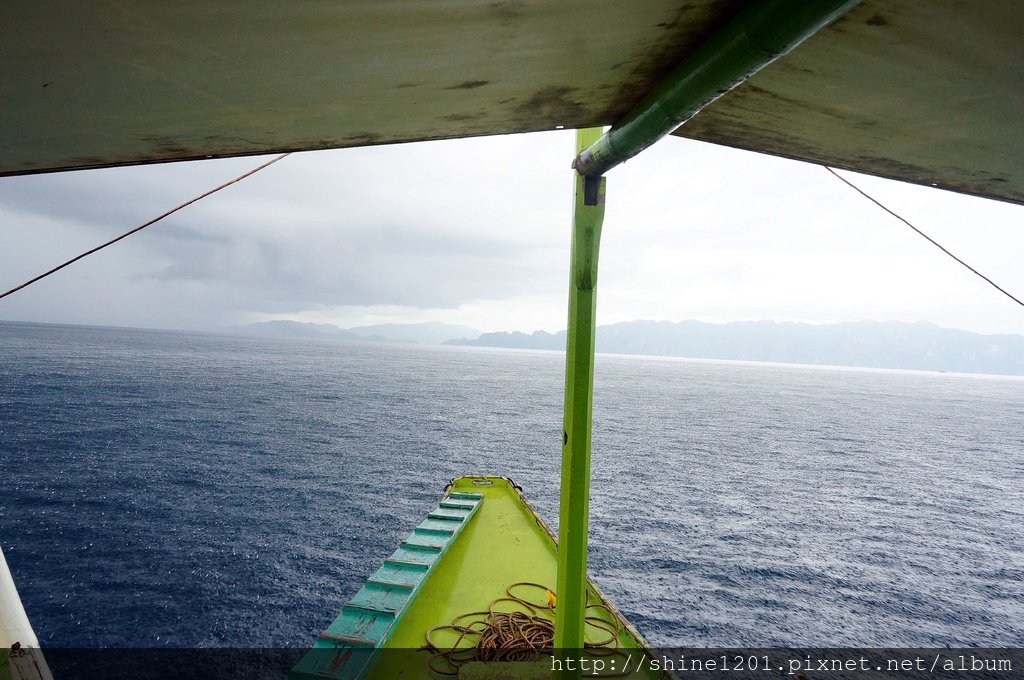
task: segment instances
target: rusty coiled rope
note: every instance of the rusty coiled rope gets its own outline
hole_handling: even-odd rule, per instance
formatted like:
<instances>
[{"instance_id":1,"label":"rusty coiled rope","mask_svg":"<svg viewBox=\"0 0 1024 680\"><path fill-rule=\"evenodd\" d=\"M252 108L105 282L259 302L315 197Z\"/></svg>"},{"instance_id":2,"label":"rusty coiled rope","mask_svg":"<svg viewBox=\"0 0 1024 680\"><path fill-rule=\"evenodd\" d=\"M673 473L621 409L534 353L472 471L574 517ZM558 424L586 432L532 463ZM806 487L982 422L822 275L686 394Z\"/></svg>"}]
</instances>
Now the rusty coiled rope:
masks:
<instances>
[{"instance_id":1,"label":"rusty coiled rope","mask_svg":"<svg viewBox=\"0 0 1024 680\"><path fill-rule=\"evenodd\" d=\"M517 582L507 587L505 596L494 599L485 611L468 612L455 617L450 624L433 627L426 632L424 649L432 653L428 663L431 671L440 676L455 677L462 665L471 661L533 661L543 654L551 654L554 650L554 623L552 619L556 601L555 593L542 584L530 582ZM584 616L587 627L605 632L599 640L585 642L585 646L593 655L615 654L618 650L618 639L622 626L604 603L589 603L586 610L603 610L611 614L611 621L595 615ZM454 644L442 646L435 640L435 632L451 631L457 634ZM546 601L542 603L529 599L521 592L525 589L542 590ZM500 611L495 607L503 603L512 603L513 611Z\"/></svg>"}]
</instances>

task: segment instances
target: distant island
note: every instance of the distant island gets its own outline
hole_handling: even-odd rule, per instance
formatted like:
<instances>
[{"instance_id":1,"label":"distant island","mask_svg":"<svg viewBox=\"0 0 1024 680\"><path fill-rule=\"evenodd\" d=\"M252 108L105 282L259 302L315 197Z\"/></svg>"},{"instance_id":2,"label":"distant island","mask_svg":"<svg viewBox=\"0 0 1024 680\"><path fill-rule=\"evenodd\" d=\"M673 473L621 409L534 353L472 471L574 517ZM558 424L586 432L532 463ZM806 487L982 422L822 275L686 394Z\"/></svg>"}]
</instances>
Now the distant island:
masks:
<instances>
[{"instance_id":1,"label":"distant island","mask_svg":"<svg viewBox=\"0 0 1024 680\"><path fill-rule=\"evenodd\" d=\"M820 325L788 322L754 321L717 324L694 321L632 321L601 326L597 328L596 351L607 353L771 362L1014 375L1024 375L1024 335L984 335L922 323L862 321ZM252 324L236 330L248 334L281 337L326 339L359 342L397 342L551 350L565 350L565 331L505 332L481 333L471 327L433 322L414 324L384 324L343 329L333 325L280 320Z\"/></svg>"},{"instance_id":2,"label":"distant island","mask_svg":"<svg viewBox=\"0 0 1024 680\"><path fill-rule=\"evenodd\" d=\"M960 330L943 328L927 322L912 323L863 321L821 325L787 322L758 321L715 324L696 321L631 321L597 327L596 351L607 353L790 363L1016 375L1024 375L1024 335L982 335ZM554 333L537 331L530 334L515 332L485 333L474 339L449 340L447 344L530 349L562 350L565 346L565 330Z\"/></svg>"}]
</instances>

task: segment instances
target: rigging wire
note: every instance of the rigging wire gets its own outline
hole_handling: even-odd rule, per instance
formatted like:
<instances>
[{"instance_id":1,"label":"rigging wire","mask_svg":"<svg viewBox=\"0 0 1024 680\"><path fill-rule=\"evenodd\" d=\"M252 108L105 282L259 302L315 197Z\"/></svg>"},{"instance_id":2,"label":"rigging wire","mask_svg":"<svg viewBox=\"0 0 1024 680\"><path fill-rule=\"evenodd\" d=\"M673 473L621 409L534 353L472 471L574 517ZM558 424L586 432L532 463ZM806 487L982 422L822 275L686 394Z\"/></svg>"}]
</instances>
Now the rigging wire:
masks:
<instances>
[{"instance_id":1,"label":"rigging wire","mask_svg":"<svg viewBox=\"0 0 1024 680\"><path fill-rule=\"evenodd\" d=\"M69 260L7 291L0 294L1 299L21 290L41 280L82 259L154 224L190 205L197 202L254 174L287 157L291 153L284 153L252 169L237 177L203 193L124 233L102 244L84 252Z\"/></svg>"},{"instance_id":2,"label":"rigging wire","mask_svg":"<svg viewBox=\"0 0 1024 680\"><path fill-rule=\"evenodd\" d=\"M1024 308L1024 303L1019 299L977 270L919 229L903 217L887 207L853 183L840 175L831 167L823 166L826 170L838 179L883 210L902 222L907 226L941 250L950 257L1016 303Z\"/></svg>"},{"instance_id":3,"label":"rigging wire","mask_svg":"<svg viewBox=\"0 0 1024 680\"><path fill-rule=\"evenodd\" d=\"M82 253L19 285L0 294L0 300L13 294L51 275L76 262L154 224L190 205L251 176L290 155L289 153L284 153L246 172L239 176L201 194L130 230L104 243ZM950 257L1017 304L1024 307L1022 301L961 259L900 215L890 209L856 185L840 175L832 167L822 166L830 173L839 180L886 212L900 221L941 250Z\"/></svg>"}]
</instances>

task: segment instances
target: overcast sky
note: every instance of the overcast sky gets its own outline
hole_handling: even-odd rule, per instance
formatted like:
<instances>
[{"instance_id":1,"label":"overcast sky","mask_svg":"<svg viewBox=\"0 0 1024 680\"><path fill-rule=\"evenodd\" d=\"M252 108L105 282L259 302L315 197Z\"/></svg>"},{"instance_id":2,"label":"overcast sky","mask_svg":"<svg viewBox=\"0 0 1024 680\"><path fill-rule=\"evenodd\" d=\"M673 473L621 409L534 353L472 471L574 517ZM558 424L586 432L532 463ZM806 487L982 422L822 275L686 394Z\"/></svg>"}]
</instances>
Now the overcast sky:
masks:
<instances>
[{"instance_id":1,"label":"overcast sky","mask_svg":"<svg viewBox=\"0 0 1024 680\"><path fill-rule=\"evenodd\" d=\"M297 154L1 302L0 319L167 328L213 329L270 318L328 322L344 327L371 323L437 321L465 324L484 330L557 330L565 327L572 174L573 132L558 132ZM1024 309L1011 302L819 167L670 137L609 174L607 210L599 274L599 324L636 319L725 321L767 319L820 323L866 319L928 322L985 333L1024 333ZM0 179L0 289L4 290L262 162L243 158ZM1024 207L847 173L848 177L1019 297L1024 297Z\"/></svg>"}]
</instances>

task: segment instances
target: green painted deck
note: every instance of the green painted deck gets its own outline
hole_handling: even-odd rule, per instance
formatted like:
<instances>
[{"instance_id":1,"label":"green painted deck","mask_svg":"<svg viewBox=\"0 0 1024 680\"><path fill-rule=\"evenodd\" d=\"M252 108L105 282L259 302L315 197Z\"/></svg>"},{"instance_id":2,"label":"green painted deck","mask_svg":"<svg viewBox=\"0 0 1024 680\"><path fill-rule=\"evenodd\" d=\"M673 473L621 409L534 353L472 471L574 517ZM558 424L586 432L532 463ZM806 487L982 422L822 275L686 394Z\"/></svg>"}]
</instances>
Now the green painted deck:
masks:
<instances>
[{"instance_id":1,"label":"green painted deck","mask_svg":"<svg viewBox=\"0 0 1024 680\"><path fill-rule=\"evenodd\" d=\"M440 507L450 498L479 493L482 499L475 511L438 559L401 611L395 612L394 623L382 637L376 649L415 650L425 645L425 632L433 627L449 624L458 615L487 609L491 602L504 596L510 584L526 581L543 584L554 590L556 574L556 542L549 530L521 494L517 487L504 477L477 477L457 478ZM434 678L427 665L429 652L377 653L363 646L354 656L335 663L336 672L314 676L324 678L351 678L350 672L368 660L374 661L367 678ZM609 609L592 609L587 613L611 622L617 614L594 584L589 583L589 601L608 605ZM618 637L620 647L627 649L646 647L638 633L619 617L622 627ZM587 639L593 643L607 637L607 632L587 626ZM455 643L455 633L439 632L434 641L442 646ZM544 595L535 589L516 592L533 601L540 601ZM377 577L379 570L353 600L354 605ZM544 615L553 620L553 613L545 610Z\"/></svg>"}]
</instances>

